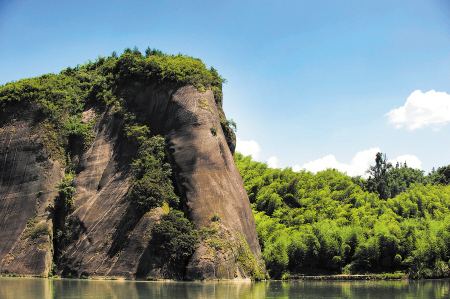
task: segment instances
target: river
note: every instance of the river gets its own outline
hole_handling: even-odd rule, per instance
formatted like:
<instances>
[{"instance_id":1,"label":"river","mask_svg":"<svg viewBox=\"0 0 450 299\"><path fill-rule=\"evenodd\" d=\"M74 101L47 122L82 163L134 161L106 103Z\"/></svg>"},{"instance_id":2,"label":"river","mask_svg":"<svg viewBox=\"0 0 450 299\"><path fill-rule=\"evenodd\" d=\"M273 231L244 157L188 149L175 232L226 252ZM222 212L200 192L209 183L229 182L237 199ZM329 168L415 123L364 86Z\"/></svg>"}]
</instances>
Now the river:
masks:
<instances>
[{"instance_id":1,"label":"river","mask_svg":"<svg viewBox=\"0 0 450 299\"><path fill-rule=\"evenodd\" d=\"M450 279L414 281L410 280L394 281L297 281L285 282L277 281L255 282L244 281L236 282L232 281L208 282L152 282L108 280L47 279L42 278L16 278L0 277L0 299L43 298L47 299L62 298L125 298L129 299L136 298L168 298L172 299L181 298L296 298L362 298L367 299L378 298L382 299L397 298L450 298Z\"/></svg>"}]
</instances>

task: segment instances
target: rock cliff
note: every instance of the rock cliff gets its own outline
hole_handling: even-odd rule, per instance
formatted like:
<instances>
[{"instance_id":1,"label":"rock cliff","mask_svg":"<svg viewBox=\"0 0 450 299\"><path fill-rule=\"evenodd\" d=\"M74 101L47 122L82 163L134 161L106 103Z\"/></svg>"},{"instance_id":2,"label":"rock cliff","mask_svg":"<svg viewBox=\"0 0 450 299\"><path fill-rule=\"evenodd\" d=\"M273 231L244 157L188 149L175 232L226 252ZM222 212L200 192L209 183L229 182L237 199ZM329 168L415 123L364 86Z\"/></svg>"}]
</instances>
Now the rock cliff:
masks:
<instances>
[{"instance_id":1,"label":"rock cliff","mask_svg":"<svg viewBox=\"0 0 450 299\"><path fill-rule=\"evenodd\" d=\"M231 241L232 245L221 244L220 250L215 250L203 240L187 267L187 279L194 279L247 277L248 273L242 270L237 262L239 246L243 246L239 240L245 240L254 257L260 258L260 248L253 215L248 197L241 176L236 167L230 150L220 124L219 109L216 105L212 91L200 92L192 86L185 86L162 95L149 88L145 89L136 99L136 105L144 107L147 111L149 127L165 136L166 146L174 172L178 189L184 202L185 211L194 224L195 228L200 229L211 226L213 216L220 217L220 231L223 236L221 242ZM243 234L244 239L238 237Z\"/></svg>"},{"instance_id":2,"label":"rock cliff","mask_svg":"<svg viewBox=\"0 0 450 299\"><path fill-rule=\"evenodd\" d=\"M4 113L2 120L3 124L0 130L0 270L24 274L37 275L47 275L51 269L52 261L52 216L48 208L56 194L55 186L61 181L63 172L61 171L59 163L50 159L44 147L42 130L33 132L35 111L34 107L28 107L16 115Z\"/></svg>"},{"instance_id":3,"label":"rock cliff","mask_svg":"<svg viewBox=\"0 0 450 299\"><path fill-rule=\"evenodd\" d=\"M75 191L73 198L66 199L67 215L54 215L56 199L62 200L57 189L64 176L64 165L55 160L47 141L49 132L38 125L39 111L34 104L27 105L15 116L3 108L0 135L0 271L34 275L45 275L52 270L52 262L56 263L56 273L63 276L88 277L118 277L135 278L151 276L157 278L183 278L171 274L169 269L164 267L164 262L152 249L151 234L153 226L169 211L168 206L153 207L148 211L142 211L130 204L128 192L133 180L132 163L138 149L123 134L124 118L114 111L114 106L104 106L94 102L83 109L80 125L93 123L91 143L84 149L72 139L66 147L73 146L68 155L75 176L71 184ZM172 169L174 184L184 213L198 231L198 246L186 265L181 265L185 279L226 279L256 277L265 271L260 258L260 249L252 211L241 177L234 163L233 156L235 137L222 130L224 117L220 99L216 99L212 89L184 84L146 84L130 81L115 92L121 103L139 112L141 122L150 128L151 132L163 136L165 141L165 152ZM60 235L62 230L54 230L54 226L64 226L64 240Z\"/></svg>"}]
</instances>

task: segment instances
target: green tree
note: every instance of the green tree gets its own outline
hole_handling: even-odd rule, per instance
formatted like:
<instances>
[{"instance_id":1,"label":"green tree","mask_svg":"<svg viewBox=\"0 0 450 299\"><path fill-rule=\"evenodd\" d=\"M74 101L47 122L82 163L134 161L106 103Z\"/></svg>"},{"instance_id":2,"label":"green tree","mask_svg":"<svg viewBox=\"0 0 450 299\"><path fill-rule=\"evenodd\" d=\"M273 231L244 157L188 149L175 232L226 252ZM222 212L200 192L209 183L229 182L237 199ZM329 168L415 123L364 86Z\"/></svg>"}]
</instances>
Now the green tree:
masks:
<instances>
[{"instance_id":1,"label":"green tree","mask_svg":"<svg viewBox=\"0 0 450 299\"><path fill-rule=\"evenodd\" d=\"M437 171L431 174L430 173L430 178L434 184L449 185L450 183L450 165L442 167L439 167Z\"/></svg>"},{"instance_id":2,"label":"green tree","mask_svg":"<svg viewBox=\"0 0 450 299\"><path fill-rule=\"evenodd\" d=\"M175 273L177 279L182 279L185 275L184 271L185 267L184 267L198 246L198 240L197 242L198 233L193 227L189 220L184 217L183 212L172 210L167 214L162 216L160 222L153 225L151 232L151 236L150 245L154 254L160 257L162 261L170 272Z\"/></svg>"},{"instance_id":3,"label":"green tree","mask_svg":"<svg viewBox=\"0 0 450 299\"><path fill-rule=\"evenodd\" d=\"M388 199L391 195L390 184L391 182L389 174L389 170L392 169L392 164L389 162L387 162L386 154L383 155L381 152L377 152L375 160L375 166L370 166L366 172L370 175L367 184L367 190L379 194L381 199Z\"/></svg>"}]
</instances>

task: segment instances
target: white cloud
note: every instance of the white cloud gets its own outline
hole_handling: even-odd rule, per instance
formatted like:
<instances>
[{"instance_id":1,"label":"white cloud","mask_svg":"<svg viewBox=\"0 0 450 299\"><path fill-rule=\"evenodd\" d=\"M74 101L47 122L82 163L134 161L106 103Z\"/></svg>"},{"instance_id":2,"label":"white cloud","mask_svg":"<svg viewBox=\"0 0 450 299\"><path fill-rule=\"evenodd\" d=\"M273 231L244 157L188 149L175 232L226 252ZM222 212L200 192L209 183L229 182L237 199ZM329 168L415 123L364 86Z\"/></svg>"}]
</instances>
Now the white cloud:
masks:
<instances>
[{"instance_id":1,"label":"white cloud","mask_svg":"<svg viewBox=\"0 0 450 299\"><path fill-rule=\"evenodd\" d=\"M248 141L244 141L237 138L236 145L236 151L239 152L245 156L251 155L253 159L257 159L259 156L260 151L261 153L261 149L257 142L253 140Z\"/></svg>"},{"instance_id":2,"label":"white cloud","mask_svg":"<svg viewBox=\"0 0 450 299\"><path fill-rule=\"evenodd\" d=\"M415 90L408 98L404 106L396 109L393 109L385 115L388 116L388 122L395 124L397 129L406 125L407 128L411 130L422 128L425 126L432 126L437 130L450 121L450 94L443 92L437 92L433 90L423 93L419 90Z\"/></svg>"},{"instance_id":3,"label":"white cloud","mask_svg":"<svg viewBox=\"0 0 450 299\"><path fill-rule=\"evenodd\" d=\"M407 166L416 169L422 169L422 163L419 159L419 158L413 155L406 154L398 157L396 159L390 160L389 160L393 165L395 168L396 163L405 163L406 161Z\"/></svg>"},{"instance_id":4,"label":"white cloud","mask_svg":"<svg viewBox=\"0 0 450 299\"><path fill-rule=\"evenodd\" d=\"M328 155L322 158L307 163L301 166L296 164L293 168L294 171L305 169L314 173L325 170L328 168L335 168L342 172L346 172L348 176L356 176L360 175L366 177L367 175L365 172L370 166L375 164L375 157L377 152L380 152L380 149L376 147L356 153L352 160L349 164L338 162L334 155ZM400 156L395 159L389 160L395 167L396 161L404 163L406 161L409 167L421 169L421 161L415 156L409 154Z\"/></svg>"},{"instance_id":5,"label":"white cloud","mask_svg":"<svg viewBox=\"0 0 450 299\"><path fill-rule=\"evenodd\" d=\"M277 157L275 156L270 157L267 161L267 165L271 168L278 168L278 163L279 161Z\"/></svg>"}]
</instances>

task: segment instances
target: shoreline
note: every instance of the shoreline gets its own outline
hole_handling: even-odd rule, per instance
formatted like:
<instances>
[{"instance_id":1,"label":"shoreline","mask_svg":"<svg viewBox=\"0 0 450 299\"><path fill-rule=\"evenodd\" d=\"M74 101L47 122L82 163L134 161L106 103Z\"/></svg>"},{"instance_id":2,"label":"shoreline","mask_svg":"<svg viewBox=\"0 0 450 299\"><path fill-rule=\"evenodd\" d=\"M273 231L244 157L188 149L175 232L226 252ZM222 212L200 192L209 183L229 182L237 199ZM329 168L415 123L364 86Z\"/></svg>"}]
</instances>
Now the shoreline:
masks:
<instances>
[{"instance_id":1,"label":"shoreline","mask_svg":"<svg viewBox=\"0 0 450 299\"><path fill-rule=\"evenodd\" d=\"M265 279L260 281L334 281L347 281L370 280L401 280L410 279L408 274L402 273L388 273L386 274L362 274L348 275L344 274L332 275L291 275L280 280L272 279ZM58 279L71 280L79 279L80 280L95 280L118 281L142 281L150 282L154 281L163 282L189 282L187 281L178 281L170 279L154 279L117 277L98 277L74 278L56 276L34 275L11 273L0 273L0 277L30 278ZM213 279L209 280L196 280L192 282L210 282L243 281L250 282L257 281L248 279Z\"/></svg>"},{"instance_id":2,"label":"shoreline","mask_svg":"<svg viewBox=\"0 0 450 299\"><path fill-rule=\"evenodd\" d=\"M308 275L292 275L282 280L286 280L312 281L335 280L394 280L400 280L409 279L409 275L404 273L388 273L384 274L356 274L354 275L350 274L328 275L314 275L316 276Z\"/></svg>"}]
</instances>

